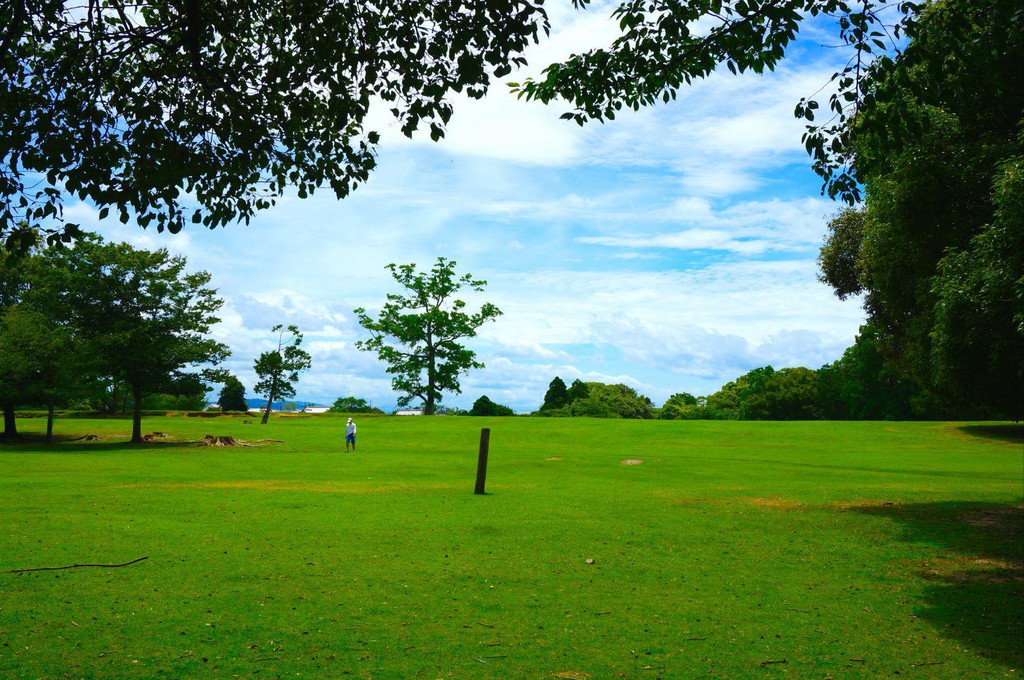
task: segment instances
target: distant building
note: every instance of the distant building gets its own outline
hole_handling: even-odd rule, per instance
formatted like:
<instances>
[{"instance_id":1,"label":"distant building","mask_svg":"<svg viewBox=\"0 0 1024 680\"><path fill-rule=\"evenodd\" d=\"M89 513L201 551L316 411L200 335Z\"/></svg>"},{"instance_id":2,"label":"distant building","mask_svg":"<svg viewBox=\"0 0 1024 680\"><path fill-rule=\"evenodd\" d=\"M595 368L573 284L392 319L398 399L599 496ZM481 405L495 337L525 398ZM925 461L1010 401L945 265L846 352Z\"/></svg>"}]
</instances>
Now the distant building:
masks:
<instances>
[{"instance_id":1,"label":"distant building","mask_svg":"<svg viewBox=\"0 0 1024 680\"><path fill-rule=\"evenodd\" d=\"M320 406L308 405L302 408L300 412L310 414L319 414L328 412L331 408L327 406Z\"/></svg>"},{"instance_id":2,"label":"distant building","mask_svg":"<svg viewBox=\"0 0 1024 680\"><path fill-rule=\"evenodd\" d=\"M419 416L423 415L423 409L400 409L395 412L395 415L402 416Z\"/></svg>"}]
</instances>

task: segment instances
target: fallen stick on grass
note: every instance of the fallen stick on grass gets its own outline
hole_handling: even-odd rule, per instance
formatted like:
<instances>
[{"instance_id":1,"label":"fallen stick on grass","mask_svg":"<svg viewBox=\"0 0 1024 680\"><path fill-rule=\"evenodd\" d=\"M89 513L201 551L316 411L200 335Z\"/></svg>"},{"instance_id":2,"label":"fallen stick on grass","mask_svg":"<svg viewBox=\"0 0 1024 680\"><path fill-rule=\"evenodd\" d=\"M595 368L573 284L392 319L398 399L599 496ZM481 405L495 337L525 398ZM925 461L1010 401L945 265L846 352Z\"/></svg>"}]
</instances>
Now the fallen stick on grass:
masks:
<instances>
[{"instance_id":1,"label":"fallen stick on grass","mask_svg":"<svg viewBox=\"0 0 1024 680\"><path fill-rule=\"evenodd\" d=\"M148 556L144 556L125 563L117 564L78 564L56 567L47 567L29 568L10 570L3 573L18 573L38 571L61 570L88 567L114 568L123 567L148 559Z\"/></svg>"}]
</instances>

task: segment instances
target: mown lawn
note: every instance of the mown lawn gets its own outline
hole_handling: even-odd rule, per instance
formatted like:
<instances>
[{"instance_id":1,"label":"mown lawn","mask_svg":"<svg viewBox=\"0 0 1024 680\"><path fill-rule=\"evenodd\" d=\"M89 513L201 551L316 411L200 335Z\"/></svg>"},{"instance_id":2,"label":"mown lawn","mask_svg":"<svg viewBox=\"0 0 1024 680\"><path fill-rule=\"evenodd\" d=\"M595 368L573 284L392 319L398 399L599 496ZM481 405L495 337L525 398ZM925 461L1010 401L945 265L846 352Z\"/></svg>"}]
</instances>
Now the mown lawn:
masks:
<instances>
[{"instance_id":1,"label":"mown lawn","mask_svg":"<svg viewBox=\"0 0 1024 680\"><path fill-rule=\"evenodd\" d=\"M147 418L144 432L164 431L175 441L128 446L129 420L59 420L58 435L100 434L100 441L0 444L0 571L81 563L121 563L147 555L133 566L0 574L0 678L341 678L776 678L1017 678L1024 665L1024 509L1024 448L1020 428L937 423L762 423L443 418L359 418L359 453L343 453L343 418L278 418L265 427L235 419ZM481 426L492 428L487 496L472 495ZM284 440L252 448L213 448L187 443L208 434ZM43 420L22 420L22 432L41 432Z\"/></svg>"}]
</instances>

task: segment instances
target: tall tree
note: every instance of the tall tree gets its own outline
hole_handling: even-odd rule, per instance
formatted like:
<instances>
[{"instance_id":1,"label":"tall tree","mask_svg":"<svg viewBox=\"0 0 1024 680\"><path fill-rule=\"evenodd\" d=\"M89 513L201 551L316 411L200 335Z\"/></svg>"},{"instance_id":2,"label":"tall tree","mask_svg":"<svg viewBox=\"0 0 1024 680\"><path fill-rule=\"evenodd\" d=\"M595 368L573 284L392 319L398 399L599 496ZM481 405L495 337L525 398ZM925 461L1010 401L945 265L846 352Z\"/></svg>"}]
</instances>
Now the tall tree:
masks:
<instances>
[{"instance_id":1,"label":"tall tree","mask_svg":"<svg viewBox=\"0 0 1024 680\"><path fill-rule=\"evenodd\" d=\"M262 353L255 362L254 369L259 380L254 388L256 394L267 394L267 404L260 424L267 424L274 399L282 399L295 396L295 385L301 372L308 370L312 364L310 355L300 347L304 337L296 325L283 326L279 324L272 328L270 332L278 334L278 345L276 349Z\"/></svg>"},{"instance_id":2,"label":"tall tree","mask_svg":"<svg viewBox=\"0 0 1024 680\"><path fill-rule=\"evenodd\" d=\"M232 375L226 375L223 380L223 386L219 396L218 402L222 411L248 411L248 405L245 399L245 390L244 386L238 378Z\"/></svg>"},{"instance_id":3,"label":"tall tree","mask_svg":"<svg viewBox=\"0 0 1024 680\"><path fill-rule=\"evenodd\" d=\"M397 402L404 406L417 399L422 400L425 416L434 414L436 405L441 402L445 391L460 393L460 376L472 368L483 368L483 363L476 360L476 354L462 345L460 341L476 336L478 328L501 315L501 311L492 303L484 303L476 313L465 313L466 302L454 297L463 287L478 292L483 292L486 281L473 279L469 273L460 277L455 273L456 262L440 257L429 272L417 272L413 264L387 266L393 277L407 292L403 295L390 293L376 320L362 308L355 309L360 325L370 333L370 339L358 341L355 346L361 350L376 352L381 361L387 364L387 372L392 375L392 388L404 394Z\"/></svg>"},{"instance_id":4,"label":"tall tree","mask_svg":"<svg viewBox=\"0 0 1024 680\"><path fill-rule=\"evenodd\" d=\"M41 403L47 407L46 442L51 442L56 406L82 394L93 366L83 350L80 334L57 318L49 317L25 303L7 308L0 316L0 376L0 383L17 383L20 398L25 402Z\"/></svg>"},{"instance_id":5,"label":"tall tree","mask_svg":"<svg viewBox=\"0 0 1024 680\"><path fill-rule=\"evenodd\" d=\"M108 375L124 381L130 387L133 406L132 442L142 442L141 424L143 399L150 394L173 391L188 374L187 367L219 363L229 354L226 346L208 337L211 326L219 320L215 315L222 302L208 285L211 276L206 272L187 273L185 257L171 255L165 250L149 251L136 249L126 243L106 243L97 237L82 239L74 248L51 249L54 265L67 273L65 296L72 311L75 326L81 330L92 352Z\"/></svg>"},{"instance_id":6,"label":"tall tree","mask_svg":"<svg viewBox=\"0 0 1024 680\"><path fill-rule=\"evenodd\" d=\"M569 403L568 390L564 382L560 377L556 376L551 382L545 394L543 403L540 410L550 410L566 407Z\"/></svg>"},{"instance_id":7,"label":"tall tree","mask_svg":"<svg viewBox=\"0 0 1024 680\"><path fill-rule=\"evenodd\" d=\"M35 252L36 240L32 231L24 230L20 232L25 238L24 243L12 250L0 239L0 315L22 302L24 295L30 288L30 278L34 265L32 260L37 256ZM9 370L0 370L0 407L3 411L4 425L3 438L17 438L17 425L15 417L15 406L21 392L22 382ZM13 355L7 358L8 362L15 363Z\"/></svg>"},{"instance_id":8,"label":"tall tree","mask_svg":"<svg viewBox=\"0 0 1024 680\"><path fill-rule=\"evenodd\" d=\"M190 222L212 227L249 218L293 185L301 198L326 185L340 198L366 179L374 165L379 134L366 126L372 100L385 102L407 136L425 126L434 140L440 139L452 114L451 92L482 98L492 80L525 63L520 54L549 27L540 0L446 0L362 2L256 3L241 0L168 2L107 0L78 6L63 2L5 2L0 5L0 237L22 220L31 224L61 217L62 198L72 194L96 204L102 219L111 210L127 220L177 231Z\"/></svg>"},{"instance_id":9,"label":"tall tree","mask_svg":"<svg viewBox=\"0 0 1024 680\"><path fill-rule=\"evenodd\" d=\"M848 126L857 167L866 188L866 200L859 213L843 214L833 221L821 257L824 278L840 297L863 292L870 323L879 332L879 347L895 369L921 386L935 391L961 415L1018 417L1024 409L1024 329L1020 312L1024 299L1024 221L1020 204L1024 158L1024 14L1015 0L938 0L924 7L904 54L869 71L867 85L871 98Z\"/></svg>"}]
</instances>

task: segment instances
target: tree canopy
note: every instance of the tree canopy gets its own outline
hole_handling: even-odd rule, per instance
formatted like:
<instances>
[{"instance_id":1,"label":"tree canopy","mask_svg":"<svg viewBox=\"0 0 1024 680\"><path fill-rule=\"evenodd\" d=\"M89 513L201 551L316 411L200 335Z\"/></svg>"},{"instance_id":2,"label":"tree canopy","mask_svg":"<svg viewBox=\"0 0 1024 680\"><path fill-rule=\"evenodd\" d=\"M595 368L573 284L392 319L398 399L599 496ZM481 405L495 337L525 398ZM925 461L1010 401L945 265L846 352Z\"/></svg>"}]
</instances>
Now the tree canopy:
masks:
<instances>
[{"instance_id":1,"label":"tree canopy","mask_svg":"<svg viewBox=\"0 0 1024 680\"><path fill-rule=\"evenodd\" d=\"M483 368L484 364L476 359L476 353L461 344L465 339L475 337L479 328L503 313L490 302L483 303L478 312L466 313L466 301L453 297L464 288L478 292L483 291L487 281L474 279L469 273L459 277L455 272L456 262L440 256L429 272L417 272L415 263L402 265L391 264L387 266L393 277L405 290L406 294L388 294L386 302L375 319L363 308L354 309L361 326L370 333L370 338L356 342L357 349L375 352L392 376L392 389L402 393L398 400L399 405L406 406L416 400L423 402L424 415L433 415L445 392L461 393L460 376L475 368Z\"/></svg>"},{"instance_id":2,"label":"tree canopy","mask_svg":"<svg viewBox=\"0 0 1024 680\"><path fill-rule=\"evenodd\" d=\"M1021 198L1024 188L1024 12L1015 0L938 0L926 6L910 33L912 40L902 54L871 69L865 81L872 98L848 126L858 169L865 183L866 201L858 210L845 212L832 221L820 260L823 276L840 297L863 293L870 324L892 369L934 393L960 413L1017 418L1024 408L1024 312L1024 211Z\"/></svg>"},{"instance_id":3,"label":"tree canopy","mask_svg":"<svg viewBox=\"0 0 1024 680\"><path fill-rule=\"evenodd\" d=\"M674 100L680 89L725 67L734 74L749 71L760 73L777 67L805 23L816 17L834 17L837 42L851 53L845 66L831 78L834 86L828 100L828 118L823 122L815 122L822 105L814 96L798 101L794 115L809 121L804 145L814 161L814 168L824 181L823 191L852 203L860 198L859 176L852 158L847 124L869 96L865 88L865 77L871 64L887 59L887 53L898 48L900 38L913 27L919 6L912 2L899 2L894 5L875 1L811 0L625 0L612 12L621 32L609 46L573 55L563 62L547 66L540 77L511 85L519 96L547 103L561 99L574 107L561 116L582 125L591 120L614 120L617 112ZM590 0L572 0L576 8L584 8Z\"/></svg>"},{"instance_id":4,"label":"tree canopy","mask_svg":"<svg viewBox=\"0 0 1024 680\"><path fill-rule=\"evenodd\" d=\"M0 236L17 241L19 223L32 228L62 220L62 201L72 196L93 202L103 218L111 210L124 222L134 217L140 225L176 231L193 222L210 228L251 217L293 186L301 198L326 185L340 198L366 180L374 165L379 134L366 126L371 107L377 103L390 111L408 137L424 126L434 140L440 139L452 114L451 93L483 97L492 79L524 63L521 52L549 28L540 0L399 1L370 3L327 0L312 3L192 2L133 2L108 0L76 6L65 2L6 2L0 5ZM75 233L75 224L65 224L61 236Z\"/></svg>"}]
</instances>

